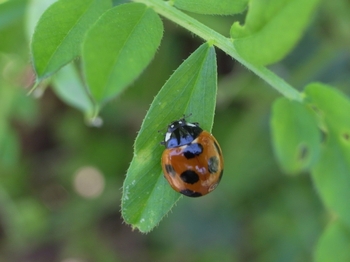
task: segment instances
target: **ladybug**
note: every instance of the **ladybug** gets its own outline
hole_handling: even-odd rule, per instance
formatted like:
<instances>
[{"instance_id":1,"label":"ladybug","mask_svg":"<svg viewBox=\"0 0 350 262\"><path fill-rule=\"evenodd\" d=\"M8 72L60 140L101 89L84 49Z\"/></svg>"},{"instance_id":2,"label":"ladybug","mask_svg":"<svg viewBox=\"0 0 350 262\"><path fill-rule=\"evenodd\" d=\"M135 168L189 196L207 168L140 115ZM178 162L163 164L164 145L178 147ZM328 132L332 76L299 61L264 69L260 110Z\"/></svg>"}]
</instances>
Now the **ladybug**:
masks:
<instances>
[{"instance_id":1,"label":"ladybug","mask_svg":"<svg viewBox=\"0 0 350 262\"><path fill-rule=\"evenodd\" d=\"M164 141L160 143L166 147L162 155L161 162L164 175L171 186L174 190L188 197L199 197L207 194L214 190L218 185L222 177L223 173L224 162L221 149L217 141L212 134L200 128L199 123L190 123L183 118L169 124L164 139Z\"/></svg>"}]
</instances>

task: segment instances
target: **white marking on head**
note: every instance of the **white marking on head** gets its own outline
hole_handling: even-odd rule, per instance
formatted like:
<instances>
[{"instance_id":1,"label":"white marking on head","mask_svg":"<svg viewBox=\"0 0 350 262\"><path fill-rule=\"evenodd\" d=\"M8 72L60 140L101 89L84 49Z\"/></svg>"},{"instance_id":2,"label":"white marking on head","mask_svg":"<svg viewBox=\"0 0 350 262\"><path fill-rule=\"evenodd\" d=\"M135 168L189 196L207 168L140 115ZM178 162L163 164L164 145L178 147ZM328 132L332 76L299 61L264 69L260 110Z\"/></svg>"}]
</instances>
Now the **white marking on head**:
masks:
<instances>
[{"instance_id":1,"label":"white marking on head","mask_svg":"<svg viewBox=\"0 0 350 262\"><path fill-rule=\"evenodd\" d=\"M187 126L196 127L196 125L192 123L187 123Z\"/></svg>"},{"instance_id":2,"label":"white marking on head","mask_svg":"<svg viewBox=\"0 0 350 262\"><path fill-rule=\"evenodd\" d=\"M171 132L167 132L165 135L165 142L168 142L170 138L172 133Z\"/></svg>"}]
</instances>

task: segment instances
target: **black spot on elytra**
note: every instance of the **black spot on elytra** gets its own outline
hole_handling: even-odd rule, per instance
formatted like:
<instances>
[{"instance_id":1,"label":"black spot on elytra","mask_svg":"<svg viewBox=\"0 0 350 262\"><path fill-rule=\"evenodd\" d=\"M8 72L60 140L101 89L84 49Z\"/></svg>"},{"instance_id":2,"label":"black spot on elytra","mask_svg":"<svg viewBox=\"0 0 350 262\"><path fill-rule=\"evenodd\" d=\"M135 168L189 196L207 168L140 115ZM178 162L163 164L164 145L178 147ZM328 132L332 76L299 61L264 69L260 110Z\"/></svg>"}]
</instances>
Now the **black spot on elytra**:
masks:
<instances>
[{"instance_id":1,"label":"black spot on elytra","mask_svg":"<svg viewBox=\"0 0 350 262\"><path fill-rule=\"evenodd\" d=\"M189 144L189 145L185 147L183 153L186 158L186 159L190 159L200 155L203 151L203 146L201 144L197 143L192 143L194 144Z\"/></svg>"},{"instance_id":2,"label":"black spot on elytra","mask_svg":"<svg viewBox=\"0 0 350 262\"><path fill-rule=\"evenodd\" d=\"M173 178L176 174L176 173L172 165L167 164L163 167L165 167L166 172L172 176Z\"/></svg>"},{"instance_id":3,"label":"black spot on elytra","mask_svg":"<svg viewBox=\"0 0 350 262\"><path fill-rule=\"evenodd\" d=\"M199 177L197 173L194 171L191 170L187 170L181 174L180 177L184 182L189 184L193 184L199 181Z\"/></svg>"},{"instance_id":4,"label":"black spot on elytra","mask_svg":"<svg viewBox=\"0 0 350 262\"><path fill-rule=\"evenodd\" d=\"M219 167L219 161L218 157L214 156L212 157L210 157L208 161L208 169L209 173L213 174L217 172Z\"/></svg>"},{"instance_id":5,"label":"black spot on elytra","mask_svg":"<svg viewBox=\"0 0 350 262\"><path fill-rule=\"evenodd\" d=\"M214 145L219 155L221 156L221 151L219 145L215 142L217 141L214 141Z\"/></svg>"},{"instance_id":6,"label":"black spot on elytra","mask_svg":"<svg viewBox=\"0 0 350 262\"><path fill-rule=\"evenodd\" d=\"M202 196L202 194L198 192L193 191L188 189L186 189L179 192L189 197L198 197Z\"/></svg>"}]
</instances>

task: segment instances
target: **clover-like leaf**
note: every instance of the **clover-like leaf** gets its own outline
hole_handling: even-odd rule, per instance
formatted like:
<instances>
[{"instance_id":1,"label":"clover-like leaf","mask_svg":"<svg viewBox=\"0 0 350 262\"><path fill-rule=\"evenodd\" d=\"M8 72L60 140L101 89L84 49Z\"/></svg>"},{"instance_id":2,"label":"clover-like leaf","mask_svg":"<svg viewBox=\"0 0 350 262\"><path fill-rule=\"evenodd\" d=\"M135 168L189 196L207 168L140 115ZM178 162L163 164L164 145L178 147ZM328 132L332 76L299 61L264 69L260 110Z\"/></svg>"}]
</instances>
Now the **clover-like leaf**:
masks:
<instances>
[{"instance_id":1,"label":"clover-like leaf","mask_svg":"<svg viewBox=\"0 0 350 262\"><path fill-rule=\"evenodd\" d=\"M203 128L210 131L212 126L216 99L217 82L216 69L216 60L214 47L204 44L186 60L181 65L164 85L154 100L142 124L141 129L135 141L134 156L129 168L127 174L123 187L122 208L122 213L125 221L142 232L148 232L154 228L180 197L181 195L172 189L163 176L160 161L162 152L165 148L159 144L164 138L157 130L166 130L167 125L172 121L180 118L184 115L193 114L189 117L189 121L199 122Z\"/></svg>"},{"instance_id":2,"label":"clover-like leaf","mask_svg":"<svg viewBox=\"0 0 350 262\"><path fill-rule=\"evenodd\" d=\"M343 221L350 227L350 144L350 119L349 115L350 109L350 101L346 96L333 88L322 84L311 84L305 88L306 98L315 109L319 116L325 133L325 142L322 147L319 161L312 170L312 176L316 187L323 201L328 208L337 214L339 218Z\"/></svg>"},{"instance_id":3,"label":"clover-like leaf","mask_svg":"<svg viewBox=\"0 0 350 262\"><path fill-rule=\"evenodd\" d=\"M278 159L283 169L289 173L296 173L311 167L319 157L321 138L321 134L318 128L318 123L315 114L304 104L284 98L280 98L274 103L273 108L271 125L274 149Z\"/></svg>"},{"instance_id":4,"label":"clover-like leaf","mask_svg":"<svg viewBox=\"0 0 350 262\"><path fill-rule=\"evenodd\" d=\"M265 65L277 62L285 56L295 45L302 35L319 0L251 0L249 5L249 9L245 23L242 27L237 21L232 26L230 32L232 38L234 39L233 43L239 54L252 63L260 65Z\"/></svg>"},{"instance_id":5,"label":"clover-like leaf","mask_svg":"<svg viewBox=\"0 0 350 262\"><path fill-rule=\"evenodd\" d=\"M79 55L81 51L81 43L87 31L90 27L99 17L104 12L111 7L111 0L59 0L50 6L41 17L36 27L33 37L31 45L33 60L33 65L39 80L52 74Z\"/></svg>"},{"instance_id":6,"label":"clover-like leaf","mask_svg":"<svg viewBox=\"0 0 350 262\"><path fill-rule=\"evenodd\" d=\"M57 73L53 78L53 89L58 96L64 101L68 104L80 110L85 113L87 117L92 117L94 113L94 105L91 99L87 89L84 85L76 69L73 64L68 64L59 71Z\"/></svg>"},{"instance_id":7,"label":"clover-like leaf","mask_svg":"<svg viewBox=\"0 0 350 262\"><path fill-rule=\"evenodd\" d=\"M53 3L57 2L57 0L44 0L46 1L38 0L29 0L31 1L27 1L25 20L25 22L26 34L28 39L32 39L31 38L35 30L35 28L39 20L43 14Z\"/></svg>"},{"instance_id":8,"label":"clover-like leaf","mask_svg":"<svg viewBox=\"0 0 350 262\"><path fill-rule=\"evenodd\" d=\"M96 22L87 35L83 45L83 62L86 80L92 96L100 105L118 94L128 85L137 78L153 58L162 38L163 30L163 25L158 15L151 9L142 4L136 3L129 3L120 5L109 10Z\"/></svg>"}]
</instances>

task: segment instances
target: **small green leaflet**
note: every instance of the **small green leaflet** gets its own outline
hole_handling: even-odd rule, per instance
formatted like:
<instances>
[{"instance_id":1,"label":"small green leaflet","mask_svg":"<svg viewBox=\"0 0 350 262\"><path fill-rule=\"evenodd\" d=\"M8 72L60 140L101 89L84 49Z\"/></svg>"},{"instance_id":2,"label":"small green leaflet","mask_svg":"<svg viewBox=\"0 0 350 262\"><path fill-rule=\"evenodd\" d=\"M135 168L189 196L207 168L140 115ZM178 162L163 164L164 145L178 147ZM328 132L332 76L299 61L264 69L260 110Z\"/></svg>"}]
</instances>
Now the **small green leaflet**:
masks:
<instances>
[{"instance_id":1,"label":"small green leaflet","mask_svg":"<svg viewBox=\"0 0 350 262\"><path fill-rule=\"evenodd\" d=\"M92 96L100 106L108 100L116 96L128 85L137 78L149 63L154 56L159 45L163 34L163 25L158 15L151 9L142 4L133 3L118 6L111 9L104 14L100 18L89 31L83 44L83 63L86 81Z\"/></svg>"},{"instance_id":2,"label":"small green leaflet","mask_svg":"<svg viewBox=\"0 0 350 262\"><path fill-rule=\"evenodd\" d=\"M131 163L123 186L122 209L123 217L126 223L131 224L133 228L137 228L142 232L148 232L152 230L169 211L180 197L181 195L172 189L163 176L160 161L164 146L159 145L164 138L163 136L169 123L180 118L184 115L192 114L187 121L199 122L204 129L210 131L213 123L214 112L216 100L217 84L216 59L214 47L207 44L203 44L186 60L179 67L165 84L155 98L144 120L135 142L134 157ZM162 129L163 133L157 131Z\"/></svg>"},{"instance_id":3,"label":"small green leaflet","mask_svg":"<svg viewBox=\"0 0 350 262\"><path fill-rule=\"evenodd\" d=\"M46 1L38 0L29 0L27 4L25 19L25 24L27 39L31 39L32 36L35 30L35 28L39 20L44 12L55 2L57 2L57 0L44 0Z\"/></svg>"},{"instance_id":4,"label":"small green leaflet","mask_svg":"<svg viewBox=\"0 0 350 262\"><path fill-rule=\"evenodd\" d=\"M243 12L247 6L248 0L219 0L221 1L213 0L174 0L173 2L175 7L183 10L201 14L222 15L229 15Z\"/></svg>"},{"instance_id":5,"label":"small green leaflet","mask_svg":"<svg viewBox=\"0 0 350 262\"><path fill-rule=\"evenodd\" d=\"M298 102L289 100L286 98L280 98L274 103L273 108L271 123L274 151L283 169L288 173L297 173L303 170L308 169L318 160L320 150L321 136L316 116L306 105Z\"/></svg>"},{"instance_id":6,"label":"small green leaflet","mask_svg":"<svg viewBox=\"0 0 350 262\"><path fill-rule=\"evenodd\" d=\"M326 206L331 210L336 213L339 219L342 220L350 229L350 136L350 119L349 115L350 109L350 102L348 98L334 88L321 84L311 84L305 88L306 99L315 109L318 114L325 133L325 141L321 149L321 153L319 161L312 169L312 177L319 193Z\"/></svg>"},{"instance_id":7,"label":"small green leaflet","mask_svg":"<svg viewBox=\"0 0 350 262\"><path fill-rule=\"evenodd\" d=\"M42 79L49 76L54 73L64 65L71 61L81 53L81 43L87 31L93 23L97 20L99 16L112 6L111 0L59 0L50 6L41 17L35 29L31 45L34 68L36 72L38 80Z\"/></svg>"},{"instance_id":8,"label":"small green leaflet","mask_svg":"<svg viewBox=\"0 0 350 262\"><path fill-rule=\"evenodd\" d=\"M64 101L68 104L80 110L85 114L87 119L93 116L94 112L94 106L86 88L83 83L79 75L77 70L73 64L68 64L60 70L53 77L53 89L58 96Z\"/></svg>"},{"instance_id":9,"label":"small green leaflet","mask_svg":"<svg viewBox=\"0 0 350 262\"><path fill-rule=\"evenodd\" d=\"M320 238L316 247L315 258L314 262L345 261L350 261L350 231L348 227L347 227L338 220L335 220L330 223L325 230Z\"/></svg>"},{"instance_id":10,"label":"small green leaflet","mask_svg":"<svg viewBox=\"0 0 350 262\"><path fill-rule=\"evenodd\" d=\"M282 59L295 45L302 35L310 20L310 18L319 1L320 0L251 0L249 4L249 9L244 26L241 26L238 21L232 25L230 33L233 39L233 43L239 54L253 64L262 65L266 65L274 63Z\"/></svg>"}]
</instances>

